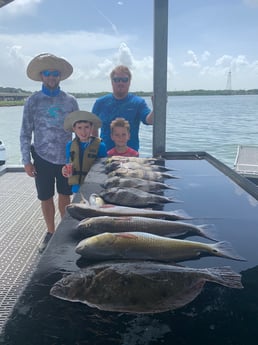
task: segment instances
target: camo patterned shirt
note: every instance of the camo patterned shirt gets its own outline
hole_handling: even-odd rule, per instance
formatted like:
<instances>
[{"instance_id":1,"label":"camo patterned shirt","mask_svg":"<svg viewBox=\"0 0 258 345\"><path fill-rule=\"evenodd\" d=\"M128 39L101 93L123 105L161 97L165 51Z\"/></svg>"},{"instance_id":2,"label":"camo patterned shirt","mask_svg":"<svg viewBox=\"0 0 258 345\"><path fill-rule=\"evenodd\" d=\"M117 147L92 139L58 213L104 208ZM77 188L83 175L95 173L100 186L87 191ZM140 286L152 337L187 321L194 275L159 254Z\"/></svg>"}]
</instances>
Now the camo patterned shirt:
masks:
<instances>
[{"instance_id":1,"label":"camo patterned shirt","mask_svg":"<svg viewBox=\"0 0 258 345\"><path fill-rule=\"evenodd\" d=\"M51 97L46 95L41 91L37 91L26 100L24 107L22 123L20 134L20 145L22 157L22 163L25 165L31 162L31 153L30 153L32 141L36 152L42 159L54 164L65 164L66 159L65 154L66 143L72 139L72 133L68 132L63 129L64 120L67 114L79 109L77 101L73 96L61 91L57 96Z\"/></svg>"}]
</instances>

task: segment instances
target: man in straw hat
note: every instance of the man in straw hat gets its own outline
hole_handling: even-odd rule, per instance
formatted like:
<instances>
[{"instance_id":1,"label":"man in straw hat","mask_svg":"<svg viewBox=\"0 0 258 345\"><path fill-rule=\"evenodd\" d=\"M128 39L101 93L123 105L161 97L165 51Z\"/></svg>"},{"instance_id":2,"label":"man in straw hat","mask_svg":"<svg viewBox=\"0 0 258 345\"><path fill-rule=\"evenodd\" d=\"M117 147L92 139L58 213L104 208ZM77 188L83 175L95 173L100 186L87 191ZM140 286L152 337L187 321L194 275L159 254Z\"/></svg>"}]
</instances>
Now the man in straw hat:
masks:
<instances>
[{"instance_id":1,"label":"man in straw hat","mask_svg":"<svg viewBox=\"0 0 258 345\"><path fill-rule=\"evenodd\" d=\"M64 129L75 132L75 138L71 141L67 143L66 150L66 159L68 164L64 166L62 170L63 176L68 178L68 182L72 187L72 192L77 193L91 167L98 158L107 156L106 147L100 138L91 136L93 128L101 128L101 120L95 115L86 111L74 111L67 116L64 123Z\"/></svg>"},{"instance_id":2,"label":"man in straw hat","mask_svg":"<svg viewBox=\"0 0 258 345\"><path fill-rule=\"evenodd\" d=\"M64 59L48 53L44 53L39 55L32 59L27 68L27 75L31 80L43 82L41 91L36 92L26 100L23 113L23 117L20 135L20 143L22 159L26 173L30 176L35 178L36 187L39 200L41 200L41 205L44 218L47 228L47 233L39 249L40 253L44 250L48 242L55 230L55 207L53 198L55 193L55 184L58 194L58 204L61 217L65 215L65 208L70 202L71 188L62 174L62 168L65 163L65 148L67 141L71 140L71 132L66 132L63 127L66 115L79 109L78 104L75 98L61 90L59 85L60 81L68 78L73 73L73 68L70 63Z\"/></svg>"}]
</instances>

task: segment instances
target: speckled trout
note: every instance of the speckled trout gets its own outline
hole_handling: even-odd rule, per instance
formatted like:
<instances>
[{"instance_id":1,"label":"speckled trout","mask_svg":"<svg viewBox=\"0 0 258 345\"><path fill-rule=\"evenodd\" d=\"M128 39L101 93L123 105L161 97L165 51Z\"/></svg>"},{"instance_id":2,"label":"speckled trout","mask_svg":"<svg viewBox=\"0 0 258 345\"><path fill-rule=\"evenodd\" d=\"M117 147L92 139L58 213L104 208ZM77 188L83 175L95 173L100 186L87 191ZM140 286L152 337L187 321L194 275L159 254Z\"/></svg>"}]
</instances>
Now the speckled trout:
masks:
<instances>
[{"instance_id":1,"label":"speckled trout","mask_svg":"<svg viewBox=\"0 0 258 345\"><path fill-rule=\"evenodd\" d=\"M233 271L230 267L208 268L198 269L180 266L163 264L155 262L109 262L95 265L82 269L63 278L54 284L50 291L50 295L60 299L72 302L79 302L101 310L117 312L138 313L159 313L179 308L184 306L193 301L201 292L205 283L208 282L219 284L226 287L239 289L243 288L241 281L241 275Z\"/></svg>"},{"instance_id":2,"label":"speckled trout","mask_svg":"<svg viewBox=\"0 0 258 345\"><path fill-rule=\"evenodd\" d=\"M245 261L245 259L239 256L233 249L230 243L225 241L218 242L214 244L210 244L194 241L176 239L164 237L148 233L140 232L114 233L110 233L106 232L101 234L84 239L77 244L75 251L82 256L90 260L112 260L116 259L135 260L149 260L169 262L179 262L181 261L197 259L203 256L213 256L222 257L235 260Z\"/></svg>"},{"instance_id":3,"label":"speckled trout","mask_svg":"<svg viewBox=\"0 0 258 345\"><path fill-rule=\"evenodd\" d=\"M210 224L196 225L180 221L173 221L167 220L133 216L121 216L119 217L103 216L93 217L82 220L77 226L78 232L85 238L105 232L109 232L113 233L118 232L146 232L162 236L172 237L189 236L199 236L213 240L215 240L216 234L216 229L214 224Z\"/></svg>"},{"instance_id":4,"label":"speckled trout","mask_svg":"<svg viewBox=\"0 0 258 345\"><path fill-rule=\"evenodd\" d=\"M159 218L163 219L176 220L191 219L184 210L167 211L147 209L131 207L119 206L115 205L105 204L99 207L90 206L86 204L80 203L70 203L66 208L69 215L78 220L81 220L85 218L103 216L103 215L110 216L143 216L149 218Z\"/></svg>"}]
</instances>

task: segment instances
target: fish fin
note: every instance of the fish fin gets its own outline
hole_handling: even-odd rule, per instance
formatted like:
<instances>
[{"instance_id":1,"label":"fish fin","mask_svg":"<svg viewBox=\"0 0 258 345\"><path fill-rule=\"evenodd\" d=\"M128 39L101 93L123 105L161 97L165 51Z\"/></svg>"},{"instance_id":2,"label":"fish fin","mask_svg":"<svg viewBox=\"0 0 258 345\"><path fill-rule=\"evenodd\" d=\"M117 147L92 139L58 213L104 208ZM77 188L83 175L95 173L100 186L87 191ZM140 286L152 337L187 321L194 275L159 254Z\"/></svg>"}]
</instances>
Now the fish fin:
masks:
<instances>
[{"instance_id":1,"label":"fish fin","mask_svg":"<svg viewBox=\"0 0 258 345\"><path fill-rule=\"evenodd\" d=\"M239 288L239 289L243 288L243 286L241 282L241 275L235 272L228 266L222 266L224 267L212 268L207 268L207 270L214 278L214 282L216 282L227 287L234 288Z\"/></svg>"},{"instance_id":2,"label":"fish fin","mask_svg":"<svg viewBox=\"0 0 258 345\"><path fill-rule=\"evenodd\" d=\"M117 205L109 204L105 204L99 207L100 209L103 208L111 208L116 206Z\"/></svg>"},{"instance_id":3,"label":"fish fin","mask_svg":"<svg viewBox=\"0 0 258 345\"><path fill-rule=\"evenodd\" d=\"M213 241L218 241L217 236L216 226L213 224L204 224L202 225L198 225L197 228L199 229L200 233L200 235L204 237Z\"/></svg>"},{"instance_id":4,"label":"fish fin","mask_svg":"<svg viewBox=\"0 0 258 345\"><path fill-rule=\"evenodd\" d=\"M112 220L116 223L122 223L131 221L132 217L128 216L120 216L118 217L117 217L114 219Z\"/></svg>"},{"instance_id":5,"label":"fish fin","mask_svg":"<svg viewBox=\"0 0 258 345\"><path fill-rule=\"evenodd\" d=\"M247 260L236 253L232 246L230 242L225 241L221 241L211 245L212 247L212 252L217 256L224 257L235 260L242 261L247 261Z\"/></svg>"},{"instance_id":6,"label":"fish fin","mask_svg":"<svg viewBox=\"0 0 258 345\"><path fill-rule=\"evenodd\" d=\"M115 233L113 234L117 237L128 238L134 239L138 237L136 234L130 233L126 233L127 232L123 233Z\"/></svg>"}]
</instances>

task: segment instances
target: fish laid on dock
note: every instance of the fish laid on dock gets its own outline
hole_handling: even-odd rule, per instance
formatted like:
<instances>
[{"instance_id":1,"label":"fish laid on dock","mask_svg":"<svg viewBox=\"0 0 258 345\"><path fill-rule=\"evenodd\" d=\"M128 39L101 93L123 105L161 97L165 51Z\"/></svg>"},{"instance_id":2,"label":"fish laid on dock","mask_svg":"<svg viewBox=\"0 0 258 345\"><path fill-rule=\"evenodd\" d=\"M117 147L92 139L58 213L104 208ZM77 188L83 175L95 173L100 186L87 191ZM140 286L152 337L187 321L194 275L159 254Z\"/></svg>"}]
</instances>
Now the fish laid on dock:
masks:
<instances>
[{"instance_id":1,"label":"fish laid on dock","mask_svg":"<svg viewBox=\"0 0 258 345\"><path fill-rule=\"evenodd\" d=\"M166 179L179 178L171 174L165 172L149 171L141 169L137 169L133 170L133 169L120 168L116 170L109 173L108 176L109 177L117 176L129 178L138 178L155 181L162 182Z\"/></svg>"},{"instance_id":2,"label":"fish laid on dock","mask_svg":"<svg viewBox=\"0 0 258 345\"><path fill-rule=\"evenodd\" d=\"M167 168L164 166L157 165L151 164L146 164L135 162L123 162L115 161L105 165L105 171L107 174L120 168L122 168L136 170L140 169L148 171L160 171L158 172L173 170L168 168Z\"/></svg>"},{"instance_id":3,"label":"fish laid on dock","mask_svg":"<svg viewBox=\"0 0 258 345\"><path fill-rule=\"evenodd\" d=\"M116 161L125 163L126 162L135 162L141 164L156 164L161 165L159 164L164 164L165 160L166 159L161 158L147 157L134 157L116 156L111 156L113 157L109 157L105 160L105 164L108 164L113 162Z\"/></svg>"},{"instance_id":4,"label":"fish laid on dock","mask_svg":"<svg viewBox=\"0 0 258 345\"><path fill-rule=\"evenodd\" d=\"M138 313L158 313L176 309L185 306L196 298L201 292L205 283L208 282L219 284L226 287L239 289L243 288L241 281L241 275L233 271L230 267L208 268L198 269L174 265L170 265L153 262L130 262L122 263L112 262L110 263L103 263L82 269L63 278L54 284L50 291L50 295L60 299L72 302L79 302L101 310L117 312Z\"/></svg>"},{"instance_id":5,"label":"fish laid on dock","mask_svg":"<svg viewBox=\"0 0 258 345\"><path fill-rule=\"evenodd\" d=\"M143 232L111 233L107 232L84 239L76 246L76 253L89 260L113 260L117 259L128 260L150 260L168 262L176 262L197 259L203 256L213 256L222 257L234 260L245 261L245 259L239 256L233 249L230 243L224 241L213 244L209 244L195 241L183 240L165 237Z\"/></svg>"},{"instance_id":6,"label":"fish laid on dock","mask_svg":"<svg viewBox=\"0 0 258 345\"><path fill-rule=\"evenodd\" d=\"M165 189L176 189L176 188L170 185L161 182L148 180L137 178L124 178L116 176L106 179L104 182L101 186L106 189L115 187L119 187L123 188L126 187L131 187L136 188L143 191L154 193L154 192L158 192Z\"/></svg>"},{"instance_id":7,"label":"fish laid on dock","mask_svg":"<svg viewBox=\"0 0 258 345\"><path fill-rule=\"evenodd\" d=\"M178 200L155 194L139 190L131 187L127 188L114 187L109 189L104 190L99 193L99 196L104 199L105 202L118 205L124 206L143 207L147 207L159 204L170 203L175 202L179 202Z\"/></svg>"},{"instance_id":8,"label":"fish laid on dock","mask_svg":"<svg viewBox=\"0 0 258 345\"><path fill-rule=\"evenodd\" d=\"M214 224L196 225L184 222L150 218L145 217L129 216L112 217L108 216L95 217L87 218L79 222L76 228L80 234L86 238L92 236L107 232L113 233L118 232L146 232L162 236L173 237L186 236L199 236L216 241L216 233Z\"/></svg>"},{"instance_id":9,"label":"fish laid on dock","mask_svg":"<svg viewBox=\"0 0 258 345\"><path fill-rule=\"evenodd\" d=\"M129 207L114 205L105 204L105 205L98 207L90 206L86 204L80 203L71 203L65 208L70 216L78 220L80 220L91 217L105 216L142 216L150 218L158 218L172 220L178 220L191 219L186 213L186 212L182 210L168 211L164 211L148 209L137 208L133 207Z\"/></svg>"}]
</instances>

